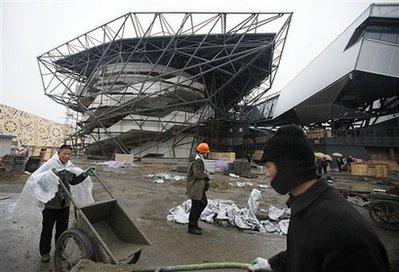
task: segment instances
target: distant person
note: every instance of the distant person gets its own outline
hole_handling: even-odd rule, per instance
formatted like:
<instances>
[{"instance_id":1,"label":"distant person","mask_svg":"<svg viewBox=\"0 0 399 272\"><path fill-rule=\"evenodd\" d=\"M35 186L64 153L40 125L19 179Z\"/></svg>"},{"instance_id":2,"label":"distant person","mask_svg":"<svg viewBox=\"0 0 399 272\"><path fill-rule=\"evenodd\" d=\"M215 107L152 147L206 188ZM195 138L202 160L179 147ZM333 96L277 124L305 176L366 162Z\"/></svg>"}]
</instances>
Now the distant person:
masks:
<instances>
[{"instance_id":1,"label":"distant person","mask_svg":"<svg viewBox=\"0 0 399 272\"><path fill-rule=\"evenodd\" d=\"M322 158L321 162L322 172L323 174L327 175L328 171L329 161L328 162L327 158Z\"/></svg>"},{"instance_id":2,"label":"distant person","mask_svg":"<svg viewBox=\"0 0 399 272\"><path fill-rule=\"evenodd\" d=\"M315 164L317 176L322 176L323 172L323 163L321 158L317 158Z\"/></svg>"},{"instance_id":3,"label":"distant person","mask_svg":"<svg viewBox=\"0 0 399 272\"><path fill-rule=\"evenodd\" d=\"M336 160L339 172L341 172L343 169L342 168L344 164L343 158L341 157L337 157Z\"/></svg>"},{"instance_id":4,"label":"distant person","mask_svg":"<svg viewBox=\"0 0 399 272\"><path fill-rule=\"evenodd\" d=\"M274 136L267 142L265 150L266 168L266 175L271 181L271 187L278 193L282 195L290 194L289 202L291 209L290 224L287 236L287 250L281 252L268 260L260 257L256 258L249 267L251 271L264 271L271 270L275 272L289 271L302 272L344 272L348 271L377 272L387 272L389 268L386 250L369 224L349 202L335 189L328 185L324 177L317 179L314 161L314 153L301 128L293 125L280 127Z\"/></svg>"},{"instance_id":5,"label":"distant person","mask_svg":"<svg viewBox=\"0 0 399 272\"><path fill-rule=\"evenodd\" d=\"M252 157L251 153L248 153L247 156L247 161L250 163L252 163Z\"/></svg>"},{"instance_id":6,"label":"distant person","mask_svg":"<svg viewBox=\"0 0 399 272\"><path fill-rule=\"evenodd\" d=\"M356 161L351 157L353 156L348 156L347 161L348 164L354 162Z\"/></svg>"},{"instance_id":7,"label":"distant person","mask_svg":"<svg viewBox=\"0 0 399 272\"><path fill-rule=\"evenodd\" d=\"M351 163L356 161L351 157L353 156L348 156L346 160L346 163L347 169L350 173L351 171Z\"/></svg>"},{"instance_id":8,"label":"distant person","mask_svg":"<svg viewBox=\"0 0 399 272\"><path fill-rule=\"evenodd\" d=\"M190 165L188 170L187 179L187 194L191 200L191 209L189 214L188 233L198 235L202 235L202 228L198 226L198 221L203 211L207 205L207 201L206 192L209 187L209 183L210 179L205 166L204 157L207 157L210 152L209 147L207 143L201 143L196 147L197 153L195 159Z\"/></svg>"}]
</instances>

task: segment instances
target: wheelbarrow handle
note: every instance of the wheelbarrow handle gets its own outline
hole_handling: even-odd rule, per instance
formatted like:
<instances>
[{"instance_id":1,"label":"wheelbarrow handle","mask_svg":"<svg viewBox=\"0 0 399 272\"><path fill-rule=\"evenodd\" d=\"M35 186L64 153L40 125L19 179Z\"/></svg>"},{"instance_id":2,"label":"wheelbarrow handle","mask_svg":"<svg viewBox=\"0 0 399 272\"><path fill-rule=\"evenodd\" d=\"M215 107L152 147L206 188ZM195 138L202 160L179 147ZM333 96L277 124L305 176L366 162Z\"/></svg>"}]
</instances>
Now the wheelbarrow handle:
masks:
<instances>
[{"instance_id":1,"label":"wheelbarrow handle","mask_svg":"<svg viewBox=\"0 0 399 272\"><path fill-rule=\"evenodd\" d=\"M112 198L114 198L110 191L109 191L102 181L97 174L98 173L93 172L95 173L93 173L95 177L96 177L98 181L103 187L111 197Z\"/></svg>"},{"instance_id":2,"label":"wheelbarrow handle","mask_svg":"<svg viewBox=\"0 0 399 272\"><path fill-rule=\"evenodd\" d=\"M72 202L75 208L76 207L78 209L80 209L79 205L76 203L71 194L69 190L68 190L63 182L63 180L62 182L60 178L59 183L61 186L63 190L66 194L67 196Z\"/></svg>"}]
</instances>

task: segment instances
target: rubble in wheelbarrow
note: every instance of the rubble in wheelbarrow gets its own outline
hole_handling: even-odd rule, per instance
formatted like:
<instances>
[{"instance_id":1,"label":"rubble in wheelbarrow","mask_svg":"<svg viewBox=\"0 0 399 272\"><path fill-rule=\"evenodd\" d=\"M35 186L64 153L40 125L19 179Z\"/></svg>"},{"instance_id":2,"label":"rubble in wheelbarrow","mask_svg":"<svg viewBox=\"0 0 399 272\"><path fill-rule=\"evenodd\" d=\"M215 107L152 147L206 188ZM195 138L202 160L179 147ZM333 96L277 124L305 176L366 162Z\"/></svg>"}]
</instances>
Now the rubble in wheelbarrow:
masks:
<instances>
[{"instance_id":1,"label":"rubble in wheelbarrow","mask_svg":"<svg viewBox=\"0 0 399 272\"><path fill-rule=\"evenodd\" d=\"M265 233L287 234L289 222L288 218L290 213L290 209L283 209L281 210L273 206L269 206L268 220L258 220L256 213L261 195L260 191L254 188L248 201L248 207L243 208L239 208L233 201L229 200L213 199L214 200L208 199L208 204L207 206L201 215L200 219L208 223L235 227L242 230L253 230ZM188 219L191 206L191 200L188 200L183 203L169 210L169 214L167 216L167 221L184 224L188 224Z\"/></svg>"}]
</instances>

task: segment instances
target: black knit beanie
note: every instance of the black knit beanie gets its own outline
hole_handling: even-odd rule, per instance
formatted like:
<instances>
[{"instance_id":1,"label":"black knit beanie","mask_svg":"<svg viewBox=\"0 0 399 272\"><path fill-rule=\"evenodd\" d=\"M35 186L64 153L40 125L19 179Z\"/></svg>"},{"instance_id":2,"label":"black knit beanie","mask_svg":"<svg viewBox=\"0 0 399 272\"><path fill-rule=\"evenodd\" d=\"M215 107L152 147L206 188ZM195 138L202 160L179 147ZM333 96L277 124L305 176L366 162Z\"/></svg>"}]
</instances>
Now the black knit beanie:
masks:
<instances>
[{"instance_id":1,"label":"black knit beanie","mask_svg":"<svg viewBox=\"0 0 399 272\"><path fill-rule=\"evenodd\" d=\"M266 162L269 161L274 162L277 168L277 173L271 182L271 185L276 192L283 195L287 194L291 190L299 184L313 179L317 177L314 158L314 153L310 144L307 140L302 129L298 126L294 125L288 125L279 128L275 134L266 144L262 160Z\"/></svg>"}]
</instances>

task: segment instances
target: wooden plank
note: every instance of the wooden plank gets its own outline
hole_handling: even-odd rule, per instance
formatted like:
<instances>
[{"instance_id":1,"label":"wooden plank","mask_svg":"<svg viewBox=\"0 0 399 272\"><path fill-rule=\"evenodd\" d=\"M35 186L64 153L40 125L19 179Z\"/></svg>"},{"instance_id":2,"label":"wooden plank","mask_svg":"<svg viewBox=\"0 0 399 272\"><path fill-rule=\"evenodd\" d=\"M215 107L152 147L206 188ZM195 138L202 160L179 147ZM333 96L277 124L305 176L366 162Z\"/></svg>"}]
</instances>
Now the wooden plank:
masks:
<instances>
[{"instance_id":1,"label":"wooden plank","mask_svg":"<svg viewBox=\"0 0 399 272\"><path fill-rule=\"evenodd\" d=\"M351 163L350 165L351 173L352 175L359 176L367 176L368 166L367 164L359 163Z\"/></svg>"},{"instance_id":2,"label":"wooden plank","mask_svg":"<svg viewBox=\"0 0 399 272\"><path fill-rule=\"evenodd\" d=\"M120 162L124 162L133 163L134 161L134 154L117 154L116 152L115 157L115 161Z\"/></svg>"},{"instance_id":3,"label":"wooden plank","mask_svg":"<svg viewBox=\"0 0 399 272\"><path fill-rule=\"evenodd\" d=\"M234 161L236 156L235 152L211 152L210 157L210 158L218 160L219 159L225 159L231 162L233 162Z\"/></svg>"},{"instance_id":4,"label":"wooden plank","mask_svg":"<svg viewBox=\"0 0 399 272\"><path fill-rule=\"evenodd\" d=\"M32 155L33 156L40 156L41 151L41 147L34 147L34 149Z\"/></svg>"},{"instance_id":5,"label":"wooden plank","mask_svg":"<svg viewBox=\"0 0 399 272\"><path fill-rule=\"evenodd\" d=\"M375 177L378 178L384 178L382 179L388 178L390 169L389 170L389 166L386 164L376 164L375 167Z\"/></svg>"},{"instance_id":6,"label":"wooden plank","mask_svg":"<svg viewBox=\"0 0 399 272\"><path fill-rule=\"evenodd\" d=\"M47 148L43 156L43 160L47 161L49 159L52 157L52 148Z\"/></svg>"}]
</instances>

